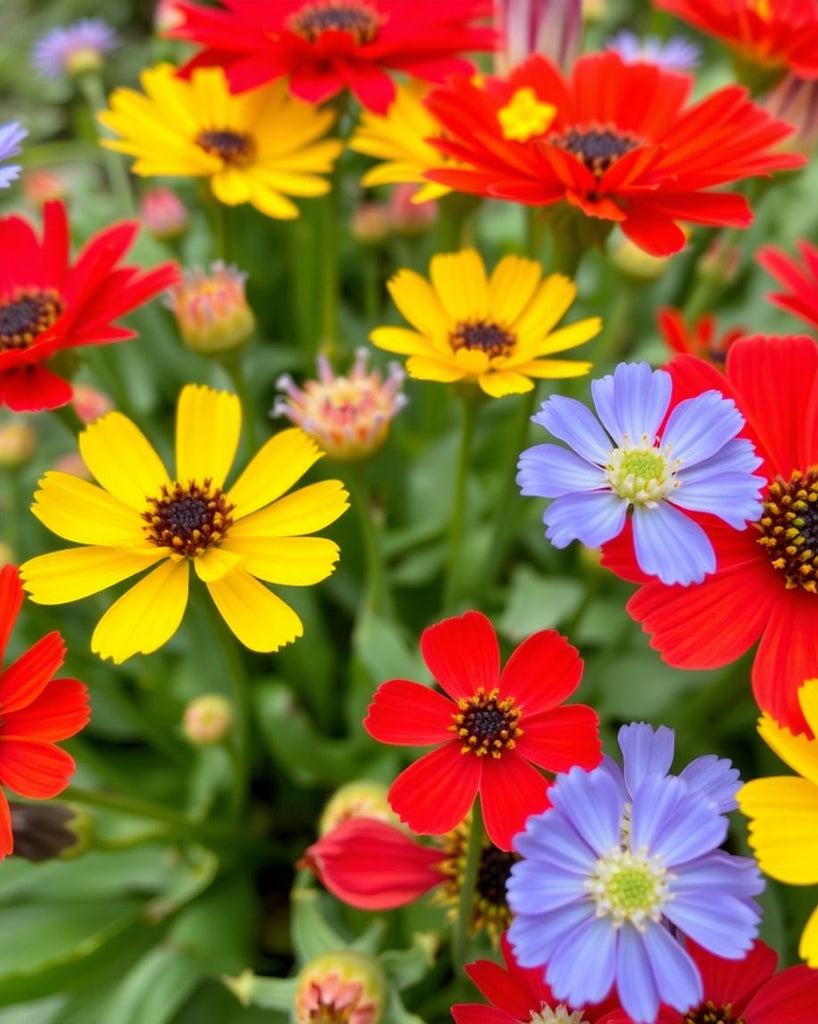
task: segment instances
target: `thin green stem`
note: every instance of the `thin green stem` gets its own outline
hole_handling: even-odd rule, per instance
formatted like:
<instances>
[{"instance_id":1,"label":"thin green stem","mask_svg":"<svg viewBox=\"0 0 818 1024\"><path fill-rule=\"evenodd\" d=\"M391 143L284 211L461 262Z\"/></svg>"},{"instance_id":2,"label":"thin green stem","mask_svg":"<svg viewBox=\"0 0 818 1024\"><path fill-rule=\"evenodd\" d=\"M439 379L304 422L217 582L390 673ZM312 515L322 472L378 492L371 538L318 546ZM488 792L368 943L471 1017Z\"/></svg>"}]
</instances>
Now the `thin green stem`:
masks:
<instances>
[{"instance_id":1,"label":"thin green stem","mask_svg":"<svg viewBox=\"0 0 818 1024\"><path fill-rule=\"evenodd\" d=\"M461 437L452 510L449 524L447 570L444 586L443 608L449 611L459 596L462 569L461 556L470 457L479 408L479 396L474 388L462 391L462 418Z\"/></svg>"},{"instance_id":2,"label":"thin green stem","mask_svg":"<svg viewBox=\"0 0 818 1024\"><path fill-rule=\"evenodd\" d=\"M359 523L366 569L366 596L364 602L364 613L374 614L392 618L394 614L394 606L380 543L374 524L365 464L358 462L349 464L346 476L346 481Z\"/></svg>"},{"instance_id":3,"label":"thin green stem","mask_svg":"<svg viewBox=\"0 0 818 1024\"><path fill-rule=\"evenodd\" d=\"M125 215L133 216L136 210L128 172L122 155L103 146L103 157L111 190L119 208ZM98 123L95 115L107 108L107 98L102 80L98 73L90 71L79 76L79 87L92 113L95 127ZM97 128L98 137L102 134Z\"/></svg>"},{"instance_id":4,"label":"thin green stem","mask_svg":"<svg viewBox=\"0 0 818 1024\"><path fill-rule=\"evenodd\" d=\"M319 241L320 308L321 312L319 328L318 350L326 355L332 361L337 357L340 338L339 315L340 285L340 272L339 189L340 179L337 173L333 177L333 184L330 191L321 201L319 225Z\"/></svg>"},{"instance_id":5,"label":"thin green stem","mask_svg":"<svg viewBox=\"0 0 818 1024\"><path fill-rule=\"evenodd\" d=\"M230 378L241 404L247 449L252 455L258 450L258 439L254 415L255 406L248 392L246 376L243 357L245 346L226 353L219 357L219 362Z\"/></svg>"},{"instance_id":6,"label":"thin green stem","mask_svg":"<svg viewBox=\"0 0 818 1024\"><path fill-rule=\"evenodd\" d=\"M473 912L473 906L484 837L484 829L479 801L476 800L472 810L471 824L461 885L456 920L452 940L452 961L455 975L459 977L468 958L468 951Z\"/></svg>"}]
</instances>

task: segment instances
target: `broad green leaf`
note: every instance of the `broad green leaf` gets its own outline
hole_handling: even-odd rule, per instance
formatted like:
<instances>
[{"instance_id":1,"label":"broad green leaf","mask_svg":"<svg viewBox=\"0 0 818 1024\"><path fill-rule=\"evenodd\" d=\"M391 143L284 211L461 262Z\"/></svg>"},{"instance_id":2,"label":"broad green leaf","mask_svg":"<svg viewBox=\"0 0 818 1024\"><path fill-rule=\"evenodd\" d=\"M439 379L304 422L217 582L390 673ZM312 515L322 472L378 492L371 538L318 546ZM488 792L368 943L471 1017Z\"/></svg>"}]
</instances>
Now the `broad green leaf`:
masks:
<instances>
[{"instance_id":1,"label":"broad green leaf","mask_svg":"<svg viewBox=\"0 0 818 1024\"><path fill-rule=\"evenodd\" d=\"M438 943L437 936L433 933L417 933L413 936L411 948L404 950L389 950L381 954L378 959L390 982L400 991L417 983L426 975L434 963Z\"/></svg>"},{"instance_id":2,"label":"broad green leaf","mask_svg":"<svg viewBox=\"0 0 818 1024\"><path fill-rule=\"evenodd\" d=\"M185 1002L201 978L202 968L191 956L172 946L159 946L147 953L134 967L112 995L106 1006L102 1019L120 1024L164 1024L172 1020L177 1011Z\"/></svg>"},{"instance_id":3,"label":"broad green leaf","mask_svg":"<svg viewBox=\"0 0 818 1024\"><path fill-rule=\"evenodd\" d=\"M584 590L581 583L569 577L543 576L524 565L513 571L506 608L498 624L499 631L514 643L518 643L537 631L556 627L565 621L578 609L583 597Z\"/></svg>"}]
</instances>

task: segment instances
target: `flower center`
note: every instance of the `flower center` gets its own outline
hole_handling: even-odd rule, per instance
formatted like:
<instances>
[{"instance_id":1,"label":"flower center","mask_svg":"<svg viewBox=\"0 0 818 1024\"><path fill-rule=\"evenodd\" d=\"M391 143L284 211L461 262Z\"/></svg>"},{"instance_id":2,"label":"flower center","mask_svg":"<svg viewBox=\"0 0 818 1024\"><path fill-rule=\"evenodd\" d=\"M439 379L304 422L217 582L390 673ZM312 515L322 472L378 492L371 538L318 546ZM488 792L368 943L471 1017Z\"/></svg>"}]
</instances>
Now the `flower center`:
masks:
<instances>
[{"instance_id":1,"label":"flower center","mask_svg":"<svg viewBox=\"0 0 818 1024\"><path fill-rule=\"evenodd\" d=\"M499 936L510 924L512 916L507 902L506 887L513 866L520 858L516 853L502 851L485 839L481 852L473 901L471 929L474 935L484 928L495 943ZM468 820L442 839L445 856L440 863L440 869L447 878L435 895L435 901L448 907L453 918L456 917L463 883L469 832Z\"/></svg>"},{"instance_id":2,"label":"flower center","mask_svg":"<svg viewBox=\"0 0 818 1024\"><path fill-rule=\"evenodd\" d=\"M347 32L358 45L369 43L377 37L380 21L377 12L366 3L358 2L339 2L328 0L328 2L308 4L293 14L289 20L288 26L292 32L311 42L316 42L325 31Z\"/></svg>"},{"instance_id":3,"label":"flower center","mask_svg":"<svg viewBox=\"0 0 818 1024\"><path fill-rule=\"evenodd\" d=\"M532 1012L530 1024L587 1024L582 1011L572 1011L564 1004L559 1004L553 1009L543 1002L539 1013Z\"/></svg>"},{"instance_id":4,"label":"flower center","mask_svg":"<svg viewBox=\"0 0 818 1024\"><path fill-rule=\"evenodd\" d=\"M600 177L622 156L638 147L641 143L634 138L610 129L572 129L548 139L552 144L576 156L595 176Z\"/></svg>"},{"instance_id":5,"label":"flower center","mask_svg":"<svg viewBox=\"0 0 818 1024\"><path fill-rule=\"evenodd\" d=\"M181 556L193 557L201 554L209 547L221 541L232 522L230 513L235 506L228 503L220 488L211 488L211 480L205 480L201 486L192 481L186 487L176 481L170 488L163 484L160 496L149 498L149 509L141 514L147 524L145 528L147 539L158 547L167 548Z\"/></svg>"},{"instance_id":6,"label":"flower center","mask_svg":"<svg viewBox=\"0 0 818 1024\"><path fill-rule=\"evenodd\" d=\"M227 129L201 131L194 141L200 148L211 155L218 156L227 164L243 166L249 163L255 155L255 143L253 137L247 133L237 132Z\"/></svg>"},{"instance_id":7,"label":"flower center","mask_svg":"<svg viewBox=\"0 0 818 1024\"><path fill-rule=\"evenodd\" d=\"M477 320L473 321L459 321L449 339L452 348L455 352L462 348L484 351L490 358L508 355L513 349L516 342L516 336L501 325L489 320Z\"/></svg>"},{"instance_id":8,"label":"flower center","mask_svg":"<svg viewBox=\"0 0 818 1024\"><path fill-rule=\"evenodd\" d=\"M49 289L18 291L10 301L0 302L0 351L11 349L26 348L42 333L52 326L62 313L63 305L55 290Z\"/></svg>"},{"instance_id":9,"label":"flower center","mask_svg":"<svg viewBox=\"0 0 818 1024\"><path fill-rule=\"evenodd\" d=\"M786 589L794 589L799 586L812 593L818 593L818 465L803 473L795 470L787 483L781 477L770 484L761 520L755 525L761 532L758 542L766 549L774 568L783 571Z\"/></svg>"},{"instance_id":10,"label":"flower center","mask_svg":"<svg viewBox=\"0 0 818 1024\"><path fill-rule=\"evenodd\" d=\"M556 106L539 101L535 91L529 87L524 87L515 91L507 105L498 111L498 117L504 137L512 140L525 142L536 136L543 134L550 126L556 114Z\"/></svg>"},{"instance_id":11,"label":"flower center","mask_svg":"<svg viewBox=\"0 0 818 1024\"><path fill-rule=\"evenodd\" d=\"M745 1024L744 1019L733 1017L731 1003L717 1009L712 1001L707 1001L698 1008L687 1012L684 1018L684 1024Z\"/></svg>"},{"instance_id":12,"label":"flower center","mask_svg":"<svg viewBox=\"0 0 818 1024\"><path fill-rule=\"evenodd\" d=\"M670 459L670 450L657 448L650 444L647 435L643 435L640 445L627 445L611 450L605 467L607 480L614 492L635 505L653 507L679 485L675 475L682 464L677 460Z\"/></svg>"},{"instance_id":13,"label":"flower center","mask_svg":"<svg viewBox=\"0 0 818 1024\"><path fill-rule=\"evenodd\" d=\"M646 853L634 853L626 849L616 848L608 855L597 860L593 873L585 880L585 888L595 900L597 916L611 916L616 928L628 921L641 930L648 919L658 921L667 898L668 873L658 857L649 858Z\"/></svg>"},{"instance_id":14,"label":"flower center","mask_svg":"<svg viewBox=\"0 0 818 1024\"><path fill-rule=\"evenodd\" d=\"M461 753L473 753L479 757L489 755L496 759L501 757L503 750L514 748L516 739L524 733L518 724L522 710L515 705L512 698L498 699L498 689L493 689L487 694L481 686L473 697L458 699L458 711L453 714L453 723L448 728L459 736L462 742Z\"/></svg>"}]
</instances>

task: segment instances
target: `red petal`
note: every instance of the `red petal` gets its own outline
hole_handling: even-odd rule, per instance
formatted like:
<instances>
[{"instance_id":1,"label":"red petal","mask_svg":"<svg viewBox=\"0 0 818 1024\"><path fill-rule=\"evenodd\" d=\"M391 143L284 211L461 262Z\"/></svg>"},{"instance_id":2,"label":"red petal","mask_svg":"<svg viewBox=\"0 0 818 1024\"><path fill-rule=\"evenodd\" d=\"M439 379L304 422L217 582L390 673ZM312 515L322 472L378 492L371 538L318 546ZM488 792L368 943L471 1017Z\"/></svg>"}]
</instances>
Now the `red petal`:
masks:
<instances>
[{"instance_id":1,"label":"red petal","mask_svg":"<svg viewBox=\"0 0 818 1024\"><path fill-rule=\"evenodd\" d=\"M461 616L447 619L426 629L421 636L421 651L425 662L434 677L445 691L455 700L473 695L481 687L487 692L498 686L500 670L500 654L496 634L489 620L479 612L471 611Z\"/></svg>"},{"instance_id":2,"label":"red petal","mask_svg":"<svg viewBox=\"0 0 818 1024\"><path fill-rule=\"evenodd\" d=\"M327 65L312 64L302 65L294 69L290 77L289 86L292 95L309 103L315 104L324 102L343 90L346 84L343 77L333 65Z\"/></svg>"},{"instance_id":3,"label":"red petal","mask_svg":"<svg viewBox=\"0 0 818 1024\"><path fill-rule=\"evenodd\" d=\"M21 795L32 798L51 798L62 792L66 787L75 767L74 759L62 749L48 742L4 736L0 745L0 782Z\"/></svg>"},{"instance_id":4,"label":"red petal","mask_svg":"<svg viewBox=\"0 0 818 1024\"><path fill-rule=\"evenodd\" d=\"M669 256L681 250L686 243L686 235L673 220L657 211L644 211L632 208L628 211L626 219L619 224L621 230L635 245L654 256Z\"/></svg>"},{"instance_id":5,"label":"red petal","mask_svg":"<svg viewBox=\"0 0 818 1024\"><path fill-rule=\"evenodd\" d=\"M73 393L70 385L64 380L42 365L26 366L0 373L0 404L5 403L13 412L36 411L59 408L69 403Z\"/></svg>"},{"instance_id":6,"label":"red petal","mask_svg":"<svg viewBox=\"0 0 818 1024\"><path fill-rule=\"evenodd\" d=\"M743 960L729 960L719 957L688 940L687 949L702 975L705 1000L711 1000L717 1007L730 1003L739 1015L750 995L773 975L778 961L777 953L758 939Z\"/></svg>"},{"instance_id":7,"label":"red petal","mask_svg":"<svg viewBox=\"0 0 818 1024\"><path fill-rule=\"evenodd\" d=\"M747 1024L780 1024L784 1021L788 1024L815 1024L818 1001L818 971L802 965L784 970L767 981L752 999L744 1012Z\"/></svg>"},{"instance_id":8,"label":"red petal","mask_svg":"<svg viewBox=\"0 0 818 1024\"><path fill-rule=\"evenodd\" d=\"M400 745L425 745L442 743L452 739L452 733L449 728L453 723L452 714L456 707L449 699L421 684L405 680L392 680L379 685L362 725L372 737L381 742Z\"/></svg>"},{"instance_id":9,"label":"red petal","mask_svg":"<svg viewBox=\"0 0 818 1024\"><path fill-rule=\"evenodd\" d=\"M3 859L13 851L13 837L10 808L6 797L2 790L0 790L0 859Z\"/></svg>"},{"instance_id":10,"label":"red petal","mask_svg":"<svg viewBox=\"0 0 818 1024\"><path fill-rule=\"evenodd\" d=\"M451 1007L452 1016L456 1024L518 1024L519 1019L501 1010L488 1006L477 1004L456 1004Z\"/></svg>"},{"instance_id":11,"label":"red petal","mask_svg":"<svg viewBox=\"0 0 818 1024\"><path fill-rule=\"evenodd\" d=\"M24 593L17 566L9 564L0 569L0 660L2 660L7 644L23 602Z\"/></svg>"},{"instance_id":12,"label":"red petal","mask_svg":"<svg viewBox=\"0 0 818 1024\"><path fill-rule=\"evenodd\" d=\"M43 241L40 285L45 288L54 288L61 293L68 269L70 253L70 237L67 214L64 204L59 200L46 201L43 212Z\"/></svg>"},{"instance_id":13,"label":"red petal","mask_svg":"<svg viewBox=\"0 0 818 1024\"><path fill-rule=\"evenodd\" d=\"M384 116L396 96L394 83L381 67L359 63L352 67L344 67L347 83L353 93L362 106Z\"/></svg>"},{"instance_id":14,"label":"red petal","mask_svg":"<svg viewBox=\"0 0 818 1024\"><path fill-rule=\"evenodd\" d=\"M487 835L495 845L504 850L512 850L512 839L523 829L529 815L544 811L549 805L547 794L549 783L540 772L514 751L505 751L499 759L485 757L480 785L480 796Z\"/></svg>"},{"instance_id":15,"label":"red petal","mask_svg":"<svg viewBox=\"0 0 818 1024\"><path fill-rule=\"evenodd\" d=\"M537 715L532 718L523 717L519 722L524 734L516 741L516 750L519 755L550 772L565 772L575 765L590 770L601 762L601 742L599 736L599 720L595 711L584 705L565 705Z\"/></svg>"},{"instance_id":16,"label":"red petal","mask_svg":"<svg viewBox=\"0 0 818 1024\"><path fill-rule=\"evenodd\" d=\"M74 736L88 723L90 716L87 688L76 679L63 678L52 680L32 703L18 711L3 714L3 733L13 736L27 736L32 738L56 742Z\"/></svg>"},{"instance_id":17,"label":"red petal","mask_svg":"<svg viewBox=\"0 0 818 1024\"><path fill-rule=\"evenodd\" d=\"M543 972L540 968L526 969L519 967L514 959L505 932L500 943L506 968L492 961L481 960L465 967L466 972L484 997L493 1005L505 1011L515 1022L529 1019L532 1013L539 1012L542 1003L555 1005L556 1001L543 979Z\"/></svg>"},{"instance_id":18,"label":"red petal","mask_svg":"<svg viewBox=\"0 0 818 1024\"><path fill-rule=\"evenodd\" d=\"M760 707L794 732L811 734L798 702L797 690L806 679L818 678L818 598L802 589L785 590L782 581L775 579L780 589L756 655L751 676L754 695Z\"/></svg>"},{"instance_id":19,"label":"red petal","mask_svg":"<svg viewBox=\"0 0 818 1024\"><path fill-rule=\"evenodd\" d=\"M501 676L499 689L501 698L510 697L522 708L525 715L532 715L557 706L575 691L581 679L583 666L576 649L567 640L554 630L546 630L534 634L517 647L509 659Z\"/></svg>"},{"instance_id":20,"label":"red petal","mask_svg":"<svg viewBox=\"0 0 818 1024\"><path fill-rule=\"evenodd\" d=\"M10 713L26 706L35 700L63 663L65 655L65 645L61 635L55 631L42 638L20 657L0 675L0 711L4 718ZM2 732L8 731L3 727Z\"/></svg>"},{"instance_id":21,"label":"red petal","mask_svg":"<svg viewBox=\"0 0 818 1024\"><path fill-rule=\"evenodd\" d=\"M394 782L389 792L389 801L396 814L416 833L439 835L451 831L462 822L470 811L480 783L481 759L471 753L461 754L458 741L445 745L425 755L402 772Z\"/></svg>"}]
</instances>

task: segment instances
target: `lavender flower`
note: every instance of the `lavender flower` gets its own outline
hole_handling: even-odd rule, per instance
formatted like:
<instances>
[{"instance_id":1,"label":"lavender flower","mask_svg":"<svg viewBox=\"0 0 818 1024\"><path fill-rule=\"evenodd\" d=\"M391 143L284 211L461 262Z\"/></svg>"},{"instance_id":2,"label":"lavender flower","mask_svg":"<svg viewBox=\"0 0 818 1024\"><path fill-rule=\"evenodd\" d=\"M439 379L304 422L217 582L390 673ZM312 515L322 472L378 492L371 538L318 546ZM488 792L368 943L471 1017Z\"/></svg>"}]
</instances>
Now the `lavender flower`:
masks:
<instances>
[{"instance_id":1,"label":"lavender flower","mask_svg":"<svg viewBox=\"0 0 818 1024\"><path fill-rule=\"evenodd\" d=\"M0 126L0 163L12 157L19 155L21 151L20 142L27 136L27 131L21 127L17 121L12 121ZM18 177L21 169L19 164L13 164L5 167L0 167L0 188L6 188Z\"/></svg>"},{"instance_id":2,"label":"lavender flower","mask_svg":"<svg viewBox=\"0 0 818 1024\"><path fill-rule=\"evenodd\" d=\"M616 52L628 63L646 62L655 64L667 70L684 72L693 70L698 66L701 56L701 46L682 37L672 37L666 41L650 35L642 40L632 31L624 30L607 40L606 49Z\"/></svg>"},{"instance_id":3,"label":"lavender flower","mask_svg":"<svg viewBox=\"0 0 818 1024\"><path fill-rule=\"evenodd\" d=\"M745 422L732 401L711 390L677 404L657 437L670 405L672 382L669 373L641 364L619 364L613 374L590 383L598 419L583 403L561 396L552 396L532 419L569 445L569 449L549 444L537 445L521 453L517 482L523 494L555 499L545 512L546 536L560 549L576 539L594 548L621 534L630 508L636 558L641 570L666 584L699 582L717 567L714 550L706 533L686 512L707 512L739 530L762 514L758 491L763 481L752 473L761 463L749 441L736 438Z\"/></svg>"},{"instance_id":4,"label":"lavender flower","mask_svg":"<svg viewBox=\"0 0 818 1024\"><path fill-rule=\"evenodd\" d=\"M104 55L119 46L119 39L114 29L101 18L85 18L71 25L53 29L45 33L35 42L31 59L32 65L44 78L53 80L100 68Z\"/></svg>"}]
</instances>

